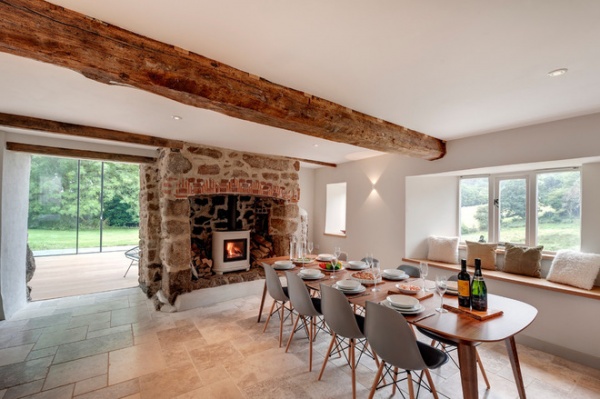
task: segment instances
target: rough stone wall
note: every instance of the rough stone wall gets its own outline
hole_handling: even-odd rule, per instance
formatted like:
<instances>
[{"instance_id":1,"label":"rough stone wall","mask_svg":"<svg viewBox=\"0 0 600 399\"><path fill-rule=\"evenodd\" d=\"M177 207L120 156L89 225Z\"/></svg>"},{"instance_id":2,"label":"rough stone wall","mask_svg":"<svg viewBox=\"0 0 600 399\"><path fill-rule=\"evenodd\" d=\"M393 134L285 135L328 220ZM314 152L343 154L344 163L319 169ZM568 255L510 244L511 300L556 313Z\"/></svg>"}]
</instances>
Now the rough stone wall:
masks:
<instances>
[{"instance_id":1,"label":"rough stone wall","mask_svg":"<svg viewBox=\"0 0 600 399\"><path fill-rule=\"evenodd\" d=\"M189 197L198 195L231 194L254 195L281 199L283 203L274 205L271 222L271 234L279 238L274 242L276 254L288 254L289 238L297 228L298 209L297 202L300 194L298 173L299 162L280 157L272 157L214 148L187 146L181 150L161 149L156 167L142 167L141 208L148 207L148 214L140 210L141 249L143 253L140 264L140 281L146 288L148 296L153 296L160 288L171 305L178 295L195 289L199 285L192 283L190 264L191 234ZM209 286L219 285L219 281L209 282ZM158 206L157 212L151 211L153 206Z\"/></svg>"},{"instance_id":2,"label":"rough stone wall","mask_svg":"<svg viewBox=\"0 0 600 399\"><path fill-rule=\"evenodd\" d=\"M140 167L140 245L139 280L140 286L147 296L151 297L156 294L161 287L162 273L162 266L159 254L161 228L159 208L159 191L158 170L156 165L149 165L145 164Z\"/></svg>"}]
</instances>

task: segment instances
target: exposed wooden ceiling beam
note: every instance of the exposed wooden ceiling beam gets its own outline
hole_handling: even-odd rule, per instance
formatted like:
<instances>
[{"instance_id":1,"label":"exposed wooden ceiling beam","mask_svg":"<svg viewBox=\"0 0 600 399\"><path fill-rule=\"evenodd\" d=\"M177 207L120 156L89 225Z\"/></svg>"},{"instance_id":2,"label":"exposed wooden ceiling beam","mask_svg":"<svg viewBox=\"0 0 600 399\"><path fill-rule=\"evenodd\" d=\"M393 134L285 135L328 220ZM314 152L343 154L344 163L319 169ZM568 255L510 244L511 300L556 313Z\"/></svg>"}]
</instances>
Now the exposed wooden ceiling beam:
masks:
<instances>
[{"instance_id":1,"label":"exposed wooden ceiling beam","mask_svg":"<svg viewBox=\"0 0 600 399\"><path fill-rule=\"evenodd\" d=\"M216 61L139 35L40 0L0 0L0 51L49 63L71 69L99 82L131 86L190 105L219 112L234 117L330 140L349 144L384 152L397 153L430 160L445 156L445 142L430 136L379 119L314 96L270 82Z\"/></svg>"},{"instance_id":2,"label":"exposed wooden ceiling beam","mask_svg":"<svg viewBox=\"0 0 600 399\"><path fill-rule=\"evenodd\" d=\"M123 154L83 150L27 144L11 142L7 142L6 147L8 150L22 152L46 155L66 157L81 159L105 160L117 162L138 163L152 163L156 161L156 158Z\"/></svg>"},{"instance_id":3,"label":"exposed wooden ceiling beam","mask_svg":"<svg viewBox=\"0 0 600 399\"><path fill-rule=\"evenodd\" d=\"M171 140L153 136L125 132L75 124L54 121L24 116L2 113L0 113L0 126L4 126L59 134L113 141L145 145L156 147L165 147L179 149L183 148L183 141Z\"/></svg>"}]
</instances>

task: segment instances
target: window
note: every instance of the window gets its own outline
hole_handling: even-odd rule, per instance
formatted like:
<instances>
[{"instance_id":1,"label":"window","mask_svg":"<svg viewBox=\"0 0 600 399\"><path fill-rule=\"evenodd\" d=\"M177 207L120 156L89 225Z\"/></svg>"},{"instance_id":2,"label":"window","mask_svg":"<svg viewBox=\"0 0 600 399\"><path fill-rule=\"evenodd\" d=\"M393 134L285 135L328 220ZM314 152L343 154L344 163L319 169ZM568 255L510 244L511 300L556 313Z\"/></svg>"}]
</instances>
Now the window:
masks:
<instances>
[{"instance_id":1,"label":"window","mask_svg":"<svg viewBox=\"0 0 600 399\"><path fill-rule=\"evenodd\" d=\"M326 213L325 234L340 235L345 235L346 231L346 182L342 183L327 184L326 191Z\"/></svg>"},{"instance_id":2,"label":"window","mask_svg":"<svg viewBox=\"0 0 600 399\"><path fill-rule=\"evenodd\" d=\"M460 207L459 212L461 241L508 242L527 245L543 245L545 251L556 251L560 249L580 249L580 207L581 201L580 172L577 168L567 170L539 171L507 176L498 175L486 177L464 177L460 179Z\"/></svg>"}]
</instances>

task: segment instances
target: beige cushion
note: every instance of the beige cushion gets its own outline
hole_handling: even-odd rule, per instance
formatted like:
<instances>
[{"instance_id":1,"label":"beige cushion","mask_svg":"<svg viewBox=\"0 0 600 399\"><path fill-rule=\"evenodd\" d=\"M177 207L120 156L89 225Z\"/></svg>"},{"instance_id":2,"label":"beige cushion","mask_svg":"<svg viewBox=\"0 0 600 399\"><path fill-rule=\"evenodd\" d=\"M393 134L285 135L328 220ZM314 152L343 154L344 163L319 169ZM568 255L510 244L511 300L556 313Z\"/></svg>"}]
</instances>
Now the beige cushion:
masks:
<instances>
[{"instance_id":1,"label":"beige cushion","mask_svg":"<svg viewBox=\"0 0 600 399\"><path fill-rule=\"evenodd\" d=\"M541 263L543 246L530 247L518 246L509 243L505 243L505 259L502 271L504 272L541 278Z\"/></svg>"},{"instance_id":2,"label":"beige cushion","mask_svg":"<svg viewBox=\"0 0 600 399\"><path fill-rule=\"evenodd\" d=\"M556 254L547 277L549 281L566 284L585 289L592 289L600 268L600 254L595 254L583 253L570 250L561 250Z\"/></svg>"},{"instance_id":3,"label":"beige cushion","mask_svg":"<svg viewBox=\"0 0 600 399\"><path fill-rule=\"evenodd\" d=\"M476 257L481 259L481 265L483 269L496 270L496 249L498 245L497 243L483 243L468 241L466 241L467 249L467 266L474 266Z\"/></svg>"},{"instance_id":4,"label":"beige cushion","mask_svg":"<svg viewBox=\"0 0 600 399\"><path fill-rule=\"evenodd\" d=\"M429 236L428 239L428 260L436 261L455 264L458 263L458 237Z\"/></svg>"}]
</instances>

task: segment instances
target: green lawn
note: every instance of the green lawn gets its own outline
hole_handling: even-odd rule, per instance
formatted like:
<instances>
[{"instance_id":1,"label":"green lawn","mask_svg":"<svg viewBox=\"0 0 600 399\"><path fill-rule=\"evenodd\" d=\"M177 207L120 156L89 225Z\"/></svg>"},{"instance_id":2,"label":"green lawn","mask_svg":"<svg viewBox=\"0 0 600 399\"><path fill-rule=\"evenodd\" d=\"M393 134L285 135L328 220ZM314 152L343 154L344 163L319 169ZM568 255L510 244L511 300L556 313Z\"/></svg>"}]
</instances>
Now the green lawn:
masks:
<instances>
[{"instance_id":1,"label":"green lawn","mask_svg":"<svg viewBox=\"0 0 600 399\"><path fill-rule=\"evenodd\" d=\"M73 230L64 231L56 230L28 229L29 239L29 244L32 251L56 249L66 249L75 248L76 232ZM123 246L136 246L139 242L139 228L105 228L103 231L102 247ZM99 246L100 235L99 230L79 230L79 248L91 248Z\"/></svg>"}]
</instances>

